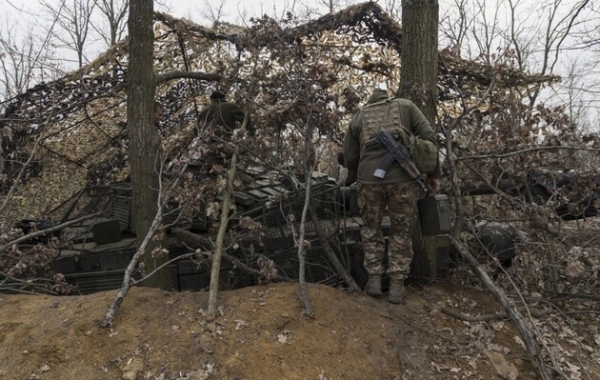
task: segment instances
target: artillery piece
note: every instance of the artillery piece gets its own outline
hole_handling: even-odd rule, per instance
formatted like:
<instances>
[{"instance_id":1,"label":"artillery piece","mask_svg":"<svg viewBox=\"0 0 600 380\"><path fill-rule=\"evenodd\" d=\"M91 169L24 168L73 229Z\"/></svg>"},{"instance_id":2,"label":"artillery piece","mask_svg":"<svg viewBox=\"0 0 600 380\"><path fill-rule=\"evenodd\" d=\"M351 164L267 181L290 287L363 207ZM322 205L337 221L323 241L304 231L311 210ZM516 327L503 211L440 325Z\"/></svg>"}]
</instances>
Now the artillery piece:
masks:
<instances>
[{"instance_id":1,"label":"artillery piece","mask_svg":"<svg viewBox=\"0 0 600 380\"><path fill-rule=\"evenodd\" d=\"M298 265L296 241L299 222L304 204L304 190L284 176L274 179L273 174L257 169L249 172L254 178L252 185L243 190L233 192L234 218L248 218L263 225L259 232L241 234L236 224L230 227L230 239L237 239L226 252L226 258L222 266L220 282L224 290L257 284L269 278L263 273L265 262L276 269L278 277L293 281L298 279ZM135 230L131 210L131 183L124 182L110 185L89 187L83 190L67 204L61 222L73 217L104 211L105 217L91 219L78 226L65 229L61 234L61 241L71 243L50 266L54 272L63 274L80 294L121 287L124 270L136 250ZM310 242L306 255L306 281L344 287L343 280L326 254L317 233L322 230L338 259L359 285L364 286L367 277L362 264L363 255L360 236L361 220L356 198L356 186L340 186L324 173L314 173L310 191L318 218L317 224L310 220L306 222L307 238ZM166 212L163 224L167 225L170 259L182 257L205 242L215 241L214 225L219 222L208 217L202 208L181 226L181 212ZM495 255L507 267L517 253L517 246L525 241L525 235L513 226L495 223L481 223L472 234L480 253L485 252ZM173 290L199 290L207 288L209 283L210 263L206 259L190 257L174 261L170 266ZM445 235L451 230L450 209L447 196L443 194L420 201L422 235ZM443 277L452 266L460 262L446 239L439 239L436 261L437 277ZM474 186L468 193L474 195L489 194L483 186ZM384 218L383 224L384 236L389 233L389 220Z\"/></svg>"},{"instance_id":2,"label":"artillery piece","mask_svg":"<svg viewBox=\"0 0 600 380\"><path fill-rule=\"evenodd\" d=\"M298 278L298 266L295 239L304 204L304 190L297 187L283 176L274 180L273 174L260 170L249 171L254 178L253 184L242 191L234 191L232 201L235 206L233 219L248 218L263 225L261 229L252 233L240 231L234 223L230 223L227 256L235 261L225 259L221 269L220 284L226 290L256 284L263 280L259 263L266 260L273 263L279 276L293 281ZM121 287L124 270L136 251L135 221L131 213L132 201L131 184L126 182L104 186L87 187L73 202L82 204L77 207L69 206L71 210L79 208L78 215L104 211L106 216L90 220L79 226L63 231L63 239L71 242L69 249L63 249L59 257L51 265L54 271L63 274L68 282L75 285L78 293L87 293ZM317 235L317 229L325 232L330 239L339 241L341 208L337 202L339 187L324 174L315 172L312 177L311 196L319 220L317 225L311 221L306 222L306 238L311 241L306 254L306 281L337 286L341 281L333 266L324 254ZM207 216L206 210L202 208L186 220L181 211L171 212L167 209L162 223L167 227L167 237L170 260L182 256L216 237L215 227L218 221ZM170 266L173 290L201 290L208 286L210 278L210 263L198 257L175 260ZM346 266L350 265L348 256L335 249ZM245 271L240 267L253 268L252 274Z\"/></svg>"}]
</instances>

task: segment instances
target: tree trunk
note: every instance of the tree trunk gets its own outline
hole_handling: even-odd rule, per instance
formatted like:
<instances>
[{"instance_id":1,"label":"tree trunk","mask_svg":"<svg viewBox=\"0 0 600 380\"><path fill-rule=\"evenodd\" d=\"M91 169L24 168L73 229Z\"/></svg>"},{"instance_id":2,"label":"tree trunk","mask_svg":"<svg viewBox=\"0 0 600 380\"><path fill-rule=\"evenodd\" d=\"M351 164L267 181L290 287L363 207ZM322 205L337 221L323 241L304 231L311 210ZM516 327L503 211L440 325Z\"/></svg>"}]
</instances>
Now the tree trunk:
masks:
<instances>
[{"instance_id":1,"label":"tree trunk","mask_svg":"<svg viewBox=\"0 0 600 380\"><path fill-rule=\"evenodd\" d=\"M402 41L401 64L401 80L397 96L412 100L419 107L435 130L437 94L438 48L439 5L437 0L402 0ZM437 244L437 236L422 236L418 233L413 243L415 253L409 277L418 283L427 282L427 279L436 279L435 267Z\"/></svg>"},{"instance_id":2,"label":"tree trunk","mask_svg":"<svg viewBox=\"0 0 600 380\"><path fill-rule=\"evenodd\" d=\"M402 41L401 64L401 81L398 95L411 100L417 105L427 118L434 128L436 119L437 89L438 57L438 32L439 6L437 0L402 0Z\"/></svg>"},{"instance_id":3,"label":"tree trunk","mask_svg":"<svg viewBox=\"0 0 600 380\"><path fill-rule=\"evenodd\" d=\"M129 159L133 198L133 216L138 245L139 247L147 234L158 209L160 163L161 159L159 137L153 121L154 94L155 90L153 68L153 47L154 43L153 26L153 1L147 0L131 1L128 25L129 30L130 60L128 73L127 102L128 133L129 139ZM154 249L160 246L167 246L160 240L151 239L142 257L142 261L145 272L151 272L169 259L162 256L156 257L151 256ZM159 287L165 289L171 289L170 275L168 268L164 268L147 280L144 284L151 287Z\"/></svg>"}]
</instances>

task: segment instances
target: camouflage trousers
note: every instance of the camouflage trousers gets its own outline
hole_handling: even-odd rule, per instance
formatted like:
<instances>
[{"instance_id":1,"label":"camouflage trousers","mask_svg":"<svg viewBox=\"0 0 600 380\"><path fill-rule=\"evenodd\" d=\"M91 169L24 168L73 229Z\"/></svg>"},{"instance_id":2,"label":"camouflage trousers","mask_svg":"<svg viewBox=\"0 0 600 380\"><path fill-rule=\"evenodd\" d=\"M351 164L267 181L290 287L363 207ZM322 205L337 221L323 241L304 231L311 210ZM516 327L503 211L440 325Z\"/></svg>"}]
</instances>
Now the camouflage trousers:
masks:
<instances>
[{"instance_id":1,"label":"camouflage trousers","mask_svg":"<svg viewBox=\"0 0 600 380\"><path fill-rule=\"evenodd\" d=\"M388 255L388 269L387 273L392 280L402 280L407 277L413 255L411 239L416 231L417 213L416 203L420 195L421 189L413 182L389 184L358 184L358 201L364 225L361 230L362 243L364 252L364 266L369 275L382 275L385 271L384 266L385 242L381 228L384 211L387 207L391 223L391 228L389 236Z\"/></svg>"}]
</instances>

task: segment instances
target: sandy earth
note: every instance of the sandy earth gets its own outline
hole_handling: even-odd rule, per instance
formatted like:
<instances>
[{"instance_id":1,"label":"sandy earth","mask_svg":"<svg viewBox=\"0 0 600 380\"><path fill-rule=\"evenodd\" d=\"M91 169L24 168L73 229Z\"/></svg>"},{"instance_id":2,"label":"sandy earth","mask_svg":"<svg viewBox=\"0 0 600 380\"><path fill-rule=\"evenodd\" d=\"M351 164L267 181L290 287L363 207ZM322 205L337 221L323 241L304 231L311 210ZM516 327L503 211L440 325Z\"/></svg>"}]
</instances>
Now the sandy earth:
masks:
<instances>
[{"instance_id":1,"label":"sandy earth","mask_svg":"<svg viewBox=\"0 0 600 380\"><path fill-rule=\"evenodd\" d=\"M124 301L112 329L98 326L116 292L110 291L82 296L57 297L1 294L0 299L0 379L294 379L500 379L490 359L519 375L519 379L535 379L511 324L503 321L472 323L459 321L439 311L444 306L472 315L493 313L499 309L489 296L480 291L438 284L422 289L412 288L405 305L392 305L385 300L322 285L310 285L309 294L314 313L312 320L303 316L298 284L274 284L219 293L221 315L214 321L209 321L202 315L208 299L207 292L178 293L146 288L133 288Z\"/></svg>"}]
</instances>

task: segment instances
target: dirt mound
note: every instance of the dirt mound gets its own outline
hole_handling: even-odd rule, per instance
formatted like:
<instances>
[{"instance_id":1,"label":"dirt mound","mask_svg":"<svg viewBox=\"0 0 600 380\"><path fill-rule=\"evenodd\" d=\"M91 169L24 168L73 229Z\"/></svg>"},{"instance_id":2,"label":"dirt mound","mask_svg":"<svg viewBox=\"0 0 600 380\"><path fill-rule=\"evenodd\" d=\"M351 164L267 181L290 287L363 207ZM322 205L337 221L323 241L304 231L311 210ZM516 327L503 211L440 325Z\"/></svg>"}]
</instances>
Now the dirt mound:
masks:
<instances>
[{"instance_id":1,"label":"dirt mound","mask_svg":"<svg viewBox=\"0 0 600 380\"><path fill-rule=\"evenodd\" d=\"M511 325L505 322L469 323L461 322L440 312L440 307L467 307L474 313L491 313L499 309L487 294L467 289L435 285L424 290L413 289L404 306L392 305L386 301L321 285L310 285L309 294L315 316L312 320L303 316L297 284L275 284L220 293L220 317L210 322L202 315L208 299L207 292L176 293L147 288L133 288L121 307L113 330L98 326L116 292L110 291L83 296L61 297L4 294L0 296L0 379L291 379L445 379L458 378L491 379L497 375L490 358L520 373L520 379L534 378L531 367L523 361L525 354Z\"/></svg>"}]
</instances>

